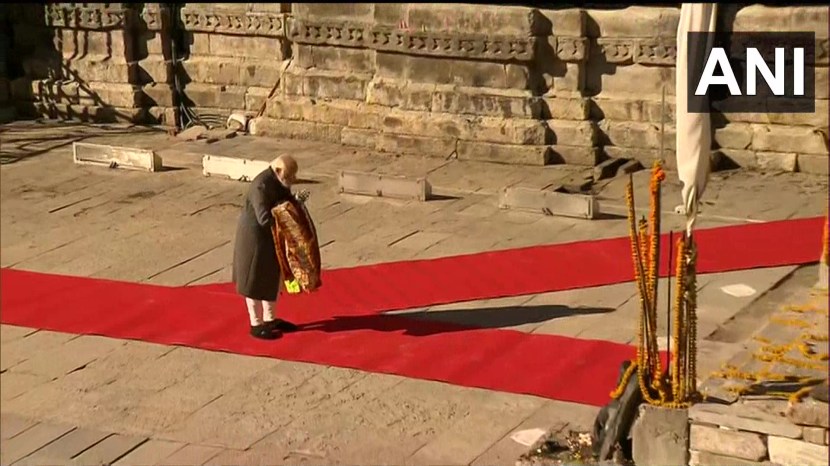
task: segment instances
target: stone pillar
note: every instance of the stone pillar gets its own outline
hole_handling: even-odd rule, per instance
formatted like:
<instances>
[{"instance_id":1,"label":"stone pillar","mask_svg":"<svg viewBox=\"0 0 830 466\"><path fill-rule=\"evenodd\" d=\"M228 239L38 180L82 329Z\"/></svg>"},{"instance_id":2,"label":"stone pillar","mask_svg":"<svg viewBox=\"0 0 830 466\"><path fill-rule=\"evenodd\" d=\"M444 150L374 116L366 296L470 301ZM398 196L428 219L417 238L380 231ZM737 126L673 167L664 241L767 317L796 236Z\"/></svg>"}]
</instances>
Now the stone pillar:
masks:
<instances>
[{"instance_id":1,"label":"stone pillar","mask_svg":"<svg viewBox=\"0 0 830 466\"><path fill-rule=\"evenodd\" d=\"M542 118L546 120L552 134L552 157L555 162L579 165L593 166L601 160L601 154L598 147L599 133L596 123L591 120L591 100L585 97L588 60L590 55L590 44L587 35L587 16L582 9L564 9L562 10L541 10L542 15L551 23L551 34L540 45L535 64L542 76L546 90L542 99Z\"/></svg>"},{"instance_id":2,"label":"stone pillar","mask_svg":"<svg viewBox=\"0 0 830 466\"><path fill-rule=\"evenodd\" d=\"M645 166L650 166L653 160L660 159L670 168L675 164L674 108L675 82L676 34L679 17L679 8L630 7L620 10L587 10L588 22L587 33L592 43L586 71L585 94L592 98L592 118L597 121L601 130L600 140L606 157L637 159ZM661 99L664 87L666 96L665 116L664 153L660 154Z\"/></svg>"},{"instance_id":3,"label":"stone pillar","mask_svg":"<svg viewBox=\"0 0 830 466\"><path fill-rule=\"evenodd\" d=\"M640 406L639 415L632 428L631 434L632 442L632 460L639 466L684 465L689 464L689 428L688 411L684 409L673 409L644 404Z\"/></svg>"},{"instance_id":4,"label":"stone pillar","mask_svg":"<svg viewBox=\"0 0 830 466\"><path fill-rule=\"evenodd\" d=\"M54 3L45 5L45 27L53 38L51 44L40 44L33 55L25 60L26 77L31 83L36 113L53 117L100 121L140 121L144 119L140 91L135 84L136 79L132 65L135 48L133 29L137 23L134 9L129 4L95 4Z\"/></svg>"},{"instance_id":5,"label":"stone pillar","mask_svg":"<svg viewBox=\"0 0 830 466\"><path fill-rule=\"evenodd\" d=\"M188 56L183 65L186 85L185 92L188 102L206 123L223 125L231 112L235 110L257 111L264 102L272 88L280 83L282 62L290 53L286 40L286 4L238 3L190 3L180 10L180 19L185 31L188 52Z\"/></svg>"}]
</instances>

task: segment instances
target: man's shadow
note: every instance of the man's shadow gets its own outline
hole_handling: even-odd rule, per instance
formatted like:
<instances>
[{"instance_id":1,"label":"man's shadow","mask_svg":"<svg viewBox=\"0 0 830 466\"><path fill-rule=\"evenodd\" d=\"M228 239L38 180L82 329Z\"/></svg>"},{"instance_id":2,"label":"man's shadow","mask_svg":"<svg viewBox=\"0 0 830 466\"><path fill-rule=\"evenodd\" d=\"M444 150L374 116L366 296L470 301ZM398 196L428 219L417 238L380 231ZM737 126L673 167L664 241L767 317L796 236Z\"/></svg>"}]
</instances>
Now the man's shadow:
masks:
<instances>
[{"instance_id":1,"label":"man's shadow","mask_svg":"<svg viewBox=\"0 0 830 466\"><path fill-rule=\"evenodd\" d=\"M444 333L482 329L501 329L579 315L592 315L613 312L613 308L574 308L558 305L541 305L537 306L513 306L493 308L477 308L429 312L425 310L405 311L393 314L366 315L360 316L336 316L327 320L307 323L300 326L300 331L319 331L330 333L365 330L385 332L401 332L405 335L416 336L426 336Z\"/></svg>"}]
</instances>

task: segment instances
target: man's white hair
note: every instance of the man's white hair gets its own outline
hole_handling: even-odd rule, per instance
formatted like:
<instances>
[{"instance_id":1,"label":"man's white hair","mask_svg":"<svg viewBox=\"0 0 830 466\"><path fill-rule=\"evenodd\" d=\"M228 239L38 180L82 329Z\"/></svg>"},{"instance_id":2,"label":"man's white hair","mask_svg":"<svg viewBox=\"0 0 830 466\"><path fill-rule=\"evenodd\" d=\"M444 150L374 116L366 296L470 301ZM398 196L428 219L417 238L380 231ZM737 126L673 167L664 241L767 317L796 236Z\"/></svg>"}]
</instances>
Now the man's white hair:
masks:
<instances>
[{"instance_id":1,"label":"man's white hair","mask_svg":"<svg viewBox=\"0 0 830 466\"><path fill-rule=\"evenodd\" d=\"M291 156L287 154L283 154L271 161L270 165L272 169L276 174L283 176L287 174L296 175L298 169L298 165L295 159Z\"/></svg>"}]
</instances>

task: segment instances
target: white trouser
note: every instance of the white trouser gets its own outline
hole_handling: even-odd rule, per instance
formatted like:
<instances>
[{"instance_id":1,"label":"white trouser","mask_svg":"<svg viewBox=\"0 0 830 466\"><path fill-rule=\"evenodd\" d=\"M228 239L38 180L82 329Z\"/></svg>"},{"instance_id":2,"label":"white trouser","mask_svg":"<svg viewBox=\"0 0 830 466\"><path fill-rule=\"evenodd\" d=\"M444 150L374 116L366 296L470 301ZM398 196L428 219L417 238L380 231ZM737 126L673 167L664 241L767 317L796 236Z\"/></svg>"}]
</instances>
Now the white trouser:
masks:
<instances>
[{"instance_id":1,"label":"white trouser","mask_svg":"<svg viewBox=\"0 0 830 466\"><path fill-rule=\"evenodd\" d=\"M249 315L251 325L254 326L260 325L264 322L274 321L274 312L276 303L273 301L262 301L246 298L246 303ZM260 319L258 308L261 309L261 313L262 317Z\"/></svg>"}]
</instances>

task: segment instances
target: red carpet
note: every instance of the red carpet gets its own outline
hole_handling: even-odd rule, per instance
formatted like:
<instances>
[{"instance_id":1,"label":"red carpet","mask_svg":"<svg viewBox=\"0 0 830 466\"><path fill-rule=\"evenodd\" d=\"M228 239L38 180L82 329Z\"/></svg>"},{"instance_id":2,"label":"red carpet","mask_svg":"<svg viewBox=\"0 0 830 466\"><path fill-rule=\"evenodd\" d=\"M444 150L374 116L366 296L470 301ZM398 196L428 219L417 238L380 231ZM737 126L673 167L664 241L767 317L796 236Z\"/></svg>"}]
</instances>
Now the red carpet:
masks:
<instances>
[{"instance_id":1,"label":"red carpet","mask_svg":"<svg viewBox=\"0 0 830 466\"><path fill-rule=\"evenodd\" d=\"M629 238L609 239L540 246L427 260L398 262L323 271L324 286L316 294L300 296L282 296L281 308L300 306L307 310L322 309L342 315L358 315L468 301L499 298L615 284L634 280ZM821 242L824 217L695 230L698 249L698 273L703 274L817 262L821 254ZM660 269L662 277L668 274L668 235L661 240L663 262ZM225 293L234 293L233 284L212 284L197 287L202 289Z\"/></svg>"},{"instance_id":2,"label":"red carpet","mask_svg":"<svg viewBox=\"0 0 830 466\"><path fill-rule=\"evenodd\" d=\"M240 300L224 286L176 288L42 274L5 269L0 272L2 323L71 333L90 334L317 363L538 396L595 405L606 403L620 363L633 355L633 347L613 343L501 330L478 329L376 314L383 311L427 306L443 303L571 289L630 281L632 276L628 239L614 239L521 249L440 259L334 270L327 274L324 288L316 294L285 299L280 306L280 315L304 325L304 331L275 342L258 342L247 335L247 319ZM816 262L821 251L822 218L703 230L697 234L700 252L699 273L705 273Z\"/></svg>"},{"instance_id":3,"label":"red carpet","mask_svg":"<svg viewBox=\"0 0 830 466\"><path fill-rule=\"evenodd\" d=\"M199 348L343 367L515 393L531 394L554 399L596 405L604 404L615 381L619 364L634 354L633 347L614 343L500 330L476 329L387 315L376 315L312 318L305 312L288 311L285 316L303 326L303 330L275 342L259 341L247 336L247 318L238 298L232 295L208 293L190 288L170 288L83 278L49 275L7 269L0 271L2 323L70 333L99 335L164 344L175 344Z\"/></svg>"}]
</instances>

